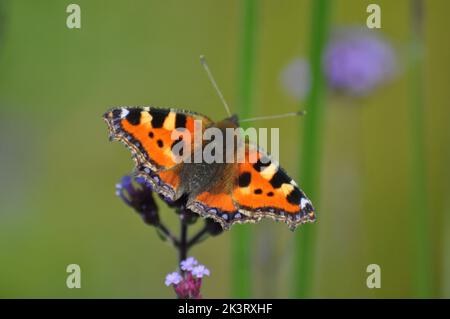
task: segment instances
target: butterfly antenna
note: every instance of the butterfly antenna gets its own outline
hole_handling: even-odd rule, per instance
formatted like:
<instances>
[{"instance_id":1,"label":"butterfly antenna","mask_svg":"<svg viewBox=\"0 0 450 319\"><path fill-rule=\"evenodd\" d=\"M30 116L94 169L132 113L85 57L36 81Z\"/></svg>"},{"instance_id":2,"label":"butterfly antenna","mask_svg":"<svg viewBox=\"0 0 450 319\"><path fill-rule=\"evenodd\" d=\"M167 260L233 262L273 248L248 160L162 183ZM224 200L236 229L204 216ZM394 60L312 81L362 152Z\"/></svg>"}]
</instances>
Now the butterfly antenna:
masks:
<instances>
[{"instance_id":1,"label":"butterfly antenna","mask_svg":"<svg viewBox=\"0 0 450 319\"><path fill-rule=\"evenodd\" d=\"M200 61L207 74L209 79L217 93L223 104L225 108L228 115L229 116L231 116L232 115L230 111L230 109L224 97L215 80L209 68L204 55L201 55L200 57Z\"/></svg>"},{"instance_id":2,"label":"butterfly antenna","mask_svg":"<svg viewBox=\"0 0 450 319\"><path fill-rule=\"evenodd\" d=\"M305 109L301 111L293 112L282 114L266 116L263 116L246 119L240 120L240 122L245 122L263 120L274 119L281 118L297 116L304 116L306 113Z\"/></svg>"}]
</instances>

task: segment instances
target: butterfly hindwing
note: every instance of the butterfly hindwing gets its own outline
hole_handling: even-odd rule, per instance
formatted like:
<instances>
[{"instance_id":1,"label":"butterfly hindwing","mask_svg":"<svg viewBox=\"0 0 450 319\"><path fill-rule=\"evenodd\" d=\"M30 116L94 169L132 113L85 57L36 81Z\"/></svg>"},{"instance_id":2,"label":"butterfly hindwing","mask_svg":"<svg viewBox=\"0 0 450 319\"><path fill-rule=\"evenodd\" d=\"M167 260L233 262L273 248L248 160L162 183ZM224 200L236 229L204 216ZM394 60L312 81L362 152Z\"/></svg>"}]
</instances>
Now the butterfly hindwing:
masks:
<instances>
[{"instance_id":1,"label":"butterfly hindwing","mask_svg":"<svg viewBox=\"0 0 450 319\"><path fill-rule=\"evenodd\" d=\"M232 224L236 223L257 222L260 218L245 215L238 211L238 207L233 198L232 193L235 176L237 172L237 164L226 164L217 172L220 177L212 180L209 186L199 191L195 191L188 202L187 207L193 211L198 213L204 217L211 218L220 223L224 229L228 229Z\"/></svg>"},{"instance_id":2,"label":"butterfly hindwing","mask_svg":"<svg viewBox=\"0 0 450 319\"><path fill-rule=\"evenodd\" d=\"M236 179L232 195L239 208L239 211L246 215L256 218L269 217L275 220L286 222L292 229L305 222L311 222L315 220L314 210L310 201L294 182L277 163L271 161L269 157L260 150L252 148L247 148L245 162L237 164L238 175ZM250 160L253 154L256 161Z\"/></svg>"}]
</instances>

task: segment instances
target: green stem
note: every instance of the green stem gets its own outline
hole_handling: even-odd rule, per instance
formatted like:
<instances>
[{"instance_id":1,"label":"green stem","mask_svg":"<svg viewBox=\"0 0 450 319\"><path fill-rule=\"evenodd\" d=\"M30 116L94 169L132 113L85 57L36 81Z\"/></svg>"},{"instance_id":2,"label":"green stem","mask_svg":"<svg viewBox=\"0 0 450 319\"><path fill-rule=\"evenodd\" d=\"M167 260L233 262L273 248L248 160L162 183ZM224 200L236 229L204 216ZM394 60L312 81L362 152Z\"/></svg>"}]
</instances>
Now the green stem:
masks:
<instances>
[{"instance_id":1,"label":"green stem","mask_svg":"<svg viewBox=\"0 0 450 319\"><path fill-rule=\"evenodd\" d=\"M303 145L301 155L302 160L300 169L301 173L301 177L300 182L303 188L315 205L316 210L319 200L318 191L319 187L322 140L322 125L324 114L324 109L323 104L325 92L324 78L322 70L322 55L328 35L329 27L331 1L327 0L313 0L313 6L312 19L310 35L310 55L312 84L310 94L308 98L308 114L305 118L303 133ZM294 296L297 298L303 298L311 296L312 282L314 266L315 233L316 225L307 225L298 230L299 232L296 237L297 243L294 271Z\"/></svg>"},{"instance_id":2,"label":"green stem","mask_svg":"<svg viewBox=\"0 0 450 319\"><path fill-rule=\"evenodd\" d=\"M242 28L243 32L239 48L241 48L239 60L238 99L239 118L247 118L251 115L253 106L253 94L254 90L256 41L257 23L257 4L257 0L242 0L242 15ZM238 225L233 229L232 246L232 265L231 269L232 287L232 296L235 298L250 298L252 293L251 250L251 237L250 228L245 225Z\"/></svg>"},{"instance_id":3,"label":"green stem","mask_svg":"<svg viewBox=\"0 0 450 319\"><path fill-rule=\"evenodd\" d=\"M424 4L422 0L411 0L411 9L412 13L411 20L411 41L410 98L411 107L410 116L410 161L410 198L411 210L413 218L411 218L414 244L414 258L413 262L414 268L414 297L421 298L427 298L431 297L431 276L432 272L431 257L430 227L429 222L430 218L428 208L428 198L426 188L426 174L423 115L424 114L423 71L423 9Z\"/></svg>"},{"instance_id":4,"label":"green stem","mask_svg":"<svg viewBox=\"0 0 450 319\"><path fill-rule=\"evenodd\" d=\"M185 212L183 209L182 211L179 215L180 221L180 236L178 249L179 255L179 264L180 266L181 262L187 258L188 247L187 243L188 231L188 225L187 225Z\"/></svg>"}]
</instances>

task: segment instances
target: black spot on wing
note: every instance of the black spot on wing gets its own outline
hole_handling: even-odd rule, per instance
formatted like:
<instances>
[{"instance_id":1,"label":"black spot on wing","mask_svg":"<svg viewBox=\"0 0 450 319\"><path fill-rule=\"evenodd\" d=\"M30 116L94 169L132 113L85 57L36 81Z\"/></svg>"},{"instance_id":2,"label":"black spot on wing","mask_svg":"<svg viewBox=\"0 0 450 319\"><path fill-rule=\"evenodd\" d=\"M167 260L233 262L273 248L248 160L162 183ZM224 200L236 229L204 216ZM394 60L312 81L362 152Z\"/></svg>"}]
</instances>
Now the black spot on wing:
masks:
<instances>
[{"instance_id":1,"label":"black spot on wing","mask_svg":"<svg viewBox=\"0 0 450 319\"><path fill-rule=\"evenodd\" d=\"M157 142L158 147L162 148L164 145L162 140L160 139L158 139Z\"/></svg>"},{"instance_id":2,"label":"black spot on wing","mask_svg":"<svg viewBox=\"0 0 450 319\"><path fill-rule=\"evenodd\" d=\"M126 120L132 125L137 125L140 123L141 115L141 109L137 108L132 108L128 109L129 113L126 116Z\"/></svg>"},{"instance_id":3,"label":"black spot on wing","mask_svg":"<svg viewBox=\"0 0 450 319\"><path fill-rule=\"evenodd\" d=\"M169 112L168 110L151 110L150 113L152 117L151 124L153 128L161 128Z\"/></svg>"},{"instance_id":4,"label":"black spot on wing","mask_svg":"<svg viewBox=\"0 0 450 319\"><path fill-rule=\"evenodd\" d=\"M280 188L282 184L286 183L290 183L291 179L289 176L280 169L277 170L277 171L272 177L270 181L270 184L275 188Z\"/></svg>"},{"instance_id":5,"label":"black spot on wing","mask_svg":"<svg viewBox=\"0 0 450 319\"><path fill-rule=\"evenodd\" d=\"M177 113L176 115L175 124L175 128L185 128L186 126L186 115L182 113Z\"/></svg>"},{"instance_id":6,"label":"black spot on wing","mask_svg":"<svg viewBox=\"0 0 450 319\"><path fill-rule=\"evenodd\" d=\"M247 172L243 172L245 173L240 174L238 180L239 187L246 187L250 185L251 179L251 173Z\"/></svg>"},{"instance_id":7,"label":"black spot on wing","mask_svg":"<svg viewBox=\"0 0 450 319\"><path fill-rule=\"evenodd\" d=\"M261 172L264 168L268 167L271 163L270 159L269 159L266 157L261 157L263 158L259 159L258 160L254 165L253 163L253 167L256 171Z\"/></svg>"},{"instance_id":8,"label":"black spot on wing","mask_svg":"<svg viewBox=\"0 0 450 319\"><path fill-rule=\"evenodd\" d=\"M180 143L182 143L178 146L180 147L179 150L180 148L179 154L176 154L182 156L183 156L184 144L184 142L182 136L179 136L177 140L176 140L172 143L171 147L172 153L174 148L174 147Z\"/></svg>"},{"instance_id":9,"label":"black spot on wing","mask_svg":"<svg viewBox=\"0 0 450 319\"><path fill-rule=\"evenodd\" d=\"M294 187L294 188L287 197L288 202L294 205L296 205L300 204L300 202L302 195L300 191L297 187Z\"/></svg>"},{"instance_id":10,"label":"black spot on wing","mask_svg":"<svg viewBox=\"0 0 450 319\"><path fill-rule=\"evenodd\" d=\"M262 190L258 188L259 189L255 189L254 191L254 194L262 194Z\"/></svg>"}]
</instances>

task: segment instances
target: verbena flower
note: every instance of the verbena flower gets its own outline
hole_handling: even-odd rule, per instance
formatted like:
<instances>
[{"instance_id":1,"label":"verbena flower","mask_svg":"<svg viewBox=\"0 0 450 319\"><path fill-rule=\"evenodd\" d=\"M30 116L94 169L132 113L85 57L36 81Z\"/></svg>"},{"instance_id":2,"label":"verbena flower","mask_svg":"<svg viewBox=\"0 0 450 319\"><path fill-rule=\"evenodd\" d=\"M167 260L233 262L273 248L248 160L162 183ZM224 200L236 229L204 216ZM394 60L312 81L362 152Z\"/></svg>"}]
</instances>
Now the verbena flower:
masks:
<instances>
[{"instance_id":1,"label":"verbena flower","mask_svg":"<svg viewBox=\"0 0 450 319\"><path fill-rule=\"evenodd\" d=\"M323 67L328 86L333 89L347 94L356 96L365 95L378 86L392 77L396 68L396 59L394 50L390 43L377 32L373 30L354 28L345 28L333 34L326 48L323 60Z\"/></svg>"},{"instance_id":2,"label":"verbena flower","mask_svg":"<svg viewBox=\"0 0 450 319\"><path fill-rule=\"evenodd\" d=\"M183 277L177 272L172 272L167 275L165 279L165 284L166 286L175 285L179 284L183 279Z\"/></svg>"},{"instance_id":3,"label":"verbena flower","mask_svg":"<svg viewBox=\"0 0 450 319\"><path fill-rule=\"evenodd\" d=\"M192 271L192 270L198 263L198 261L193 257L189 257L185 260L181 261L180 266L180 268L184 271Z\"/></svg>"},{"instance_id":4,"label":"verbena flower","mask_svg":"<svg viewBox=\"0 0 450 319\"><path fill-rule=\"evenodd\" d=\"M144 178L135 178L128 176L124 176L116 186L116 193L126 204L134 209L143 219L148 224L154 226L162 239L170 241L173 246L178 250L178 254L182 256L187 254L188 250L194 245L199 243L209 235L214 236L220 234L223 230L220 224L210 219L205 219L204 227L190 238L187 235L187 231L180 233L180 237L175 236L159 217L157 205L153 197L153 190L150 184ZM202 282L202 277L210 275L210 271L203 265L200 265L194 257L190 257L180 262L180 268L181 272L174 272L167 274L164 281L166 286L172 286L178 298L189 299L197 299L202 297L200 293ZM195 222L199 219L198 215L186 208L186 198L183 197L175 201L171 201L161 196L159 197L166 202L169 207L173 208L178 215L182 226L187 227Z\"/></svg>"},{"instance_id":5,"label":"verbena flower","mask_svg":"<svg viewBox=\"0 0 450 319\"><path fill-rule=\"evenodd\" d=\"M192 270L192 275L198 278L202 278L204 276L210 276L210 271L203 265L197 265L199 266L195 266Z\"/></svg>"},{"instance_id":6,"label":"verbena flower","mask_svg":"<svg viewBox=\"0 0 450 319\"><path fill-rule=\"evenodd\" d=\"M133 178L129 176L124 176L120 183L116 184L116 194L128 205L133 208L141 216L145 223L152 225L156 225L159 224L159 219L158 208L154 200L151 186L142 178L135 178L133 184Z\"/></svg>"},{"instance_id":7,"label":"verbena flower","mask_svg":"<svg viewBox=\"0 0 450 319\"><path fill-rule=\"evenodd\" d=\"M198 299L202 298L200 291L202 286L202 278L205 276L209 276L210 272L204 265L198 264L198 261L194 257L190 257L180 263L180 268L184 270L183 274L176 272L171 273L166 276L165 282L166 286L172 286L178 298L183 299Z\"/></svg>"}]
</instances>

